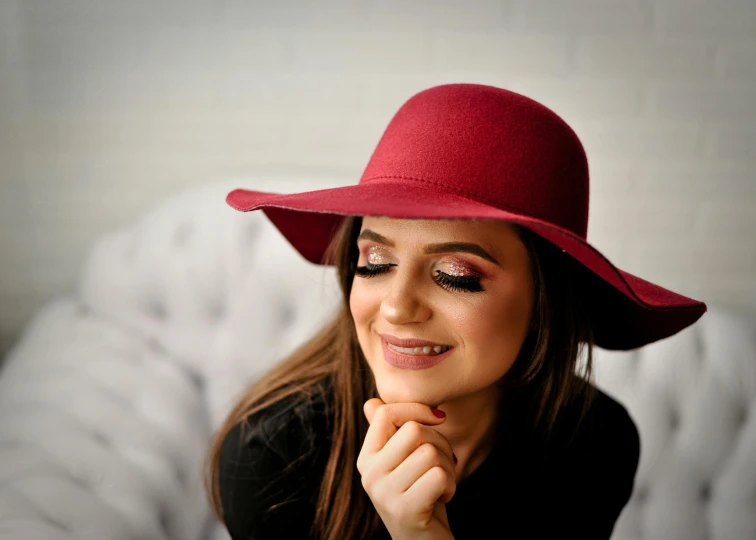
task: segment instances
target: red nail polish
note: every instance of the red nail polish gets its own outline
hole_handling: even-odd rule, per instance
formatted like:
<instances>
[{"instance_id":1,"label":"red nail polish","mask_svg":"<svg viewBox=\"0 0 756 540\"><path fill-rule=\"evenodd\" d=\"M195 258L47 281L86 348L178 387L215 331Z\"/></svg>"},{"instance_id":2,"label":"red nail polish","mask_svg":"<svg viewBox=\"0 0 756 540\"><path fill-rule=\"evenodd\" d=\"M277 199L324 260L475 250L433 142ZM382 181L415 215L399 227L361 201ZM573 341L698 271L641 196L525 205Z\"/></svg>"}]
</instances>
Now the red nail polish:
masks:
<instances>
[{"instance_id":1,"label":"red nail polish","mask_svg":"<svg viewBox=\"0 0 756 540\"><path fill-rule=\"evenodd\" d=\"M458 460L455 454L453 452L453 459L455 466L458 462Z\"/></svg>"},{"instance_id":2,"label":"red nail polish","mask_svg":"<svg viewBox=\"0 0 756 540\"><path fill-rule=\"evenodd\" d=\"M435 408L431 408L432 413L437 417L440 418L445 418L446 414L446 413L440 410Z\"/></svg>"}]
</instances>

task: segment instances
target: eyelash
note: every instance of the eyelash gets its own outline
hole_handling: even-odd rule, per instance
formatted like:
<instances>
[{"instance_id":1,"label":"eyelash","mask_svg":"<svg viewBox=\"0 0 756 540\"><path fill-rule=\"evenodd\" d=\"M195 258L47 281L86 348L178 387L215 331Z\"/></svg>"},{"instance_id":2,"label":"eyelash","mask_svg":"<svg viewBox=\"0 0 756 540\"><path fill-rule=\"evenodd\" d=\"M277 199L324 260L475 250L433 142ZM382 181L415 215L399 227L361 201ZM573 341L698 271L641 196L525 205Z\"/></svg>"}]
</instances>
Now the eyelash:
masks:
<instances>
[{"instance_id":1,"label":"eyelash","mask_svg":"<svg viewBox=\"0 0 756 540\"><path fill-rule=\"evenodd\" d=\"M438 285L451 291L470 292L480 292L484 290L480 284L480 277L468 276L457 277L448 275L437 269L436 275L433 279ZM397 266L394 264L386 264L380 265L368 264L364 266L356 267L355 271L356 275L365 278L370 278L388 272L391 266Z\"/></svg>"}]
</instances>

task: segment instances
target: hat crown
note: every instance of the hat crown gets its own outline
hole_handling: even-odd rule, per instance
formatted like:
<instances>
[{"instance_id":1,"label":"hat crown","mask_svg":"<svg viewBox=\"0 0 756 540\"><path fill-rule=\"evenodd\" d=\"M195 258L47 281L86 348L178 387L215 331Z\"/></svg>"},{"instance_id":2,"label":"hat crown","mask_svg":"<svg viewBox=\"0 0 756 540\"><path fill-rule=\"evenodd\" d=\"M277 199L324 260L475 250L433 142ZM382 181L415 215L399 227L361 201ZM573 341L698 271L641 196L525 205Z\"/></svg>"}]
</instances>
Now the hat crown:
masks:
<instances>
[{"instance_id":1,"label":"hat crown","mask_svg":"<svg viewBox=\"0 0 756 540\"><path fill-rule=\"evenodd\" d=\"M583 147L574 131L555 113L540 103L514 92L489 86L470 84L451 84L430 88L411 97L399 110L388 125L363 174L360 183L407 181L426 184L430 188L450 191L503 210L526 215L557 225L585 238L587 229L589 186L587 159Z\"/></svg>"}]
</instances>

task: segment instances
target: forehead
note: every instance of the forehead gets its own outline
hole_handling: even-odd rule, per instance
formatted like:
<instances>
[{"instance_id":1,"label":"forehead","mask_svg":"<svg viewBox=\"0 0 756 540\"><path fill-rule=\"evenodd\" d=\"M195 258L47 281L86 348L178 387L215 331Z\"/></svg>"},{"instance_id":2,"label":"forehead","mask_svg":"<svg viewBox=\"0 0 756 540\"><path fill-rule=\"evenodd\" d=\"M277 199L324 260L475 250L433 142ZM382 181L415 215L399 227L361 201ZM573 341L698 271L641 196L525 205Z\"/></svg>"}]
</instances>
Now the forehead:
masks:
<instances>
[{"instance_id":1,"label":"forehead","mask_svg":"<svg viewBox=\"0 0 756 540\"><path fill-rule=\"evenodd\" d=\"M503 248L514 242L520 244L520 239L513 225L504 221L496 220L436 220L402 219L368 216L362 218L361 231L368 229L385 237L397 246L406 245L422 245L428 243L459 242L473 242L492 249Z\"/></svg>"}]
</instances>

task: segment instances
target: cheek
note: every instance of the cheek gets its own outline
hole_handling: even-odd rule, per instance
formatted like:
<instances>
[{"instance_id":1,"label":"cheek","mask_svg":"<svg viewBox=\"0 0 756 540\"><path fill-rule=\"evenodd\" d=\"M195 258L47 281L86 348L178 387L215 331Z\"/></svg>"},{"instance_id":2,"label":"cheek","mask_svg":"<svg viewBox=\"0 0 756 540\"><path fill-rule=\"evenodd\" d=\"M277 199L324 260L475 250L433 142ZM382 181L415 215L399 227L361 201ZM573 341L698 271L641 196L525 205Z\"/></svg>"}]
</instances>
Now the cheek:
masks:
<instances>
[{"instance_id":1,"label":"cheek","mask_svg":"<svg viewBox=\"0 0 756 540\"><path fill-rule=\"evenodd\" d=\"M374 295L370 295L368 290L364 285L360 279L355 279L351 291L349 301L350 309L352 317L359 335L362 336L363 332L366 331L368 325L375 315L376 311Z\"/></svg>"},{"instance_id":2,"label":"cheek","mask_svg":"<svg viewBox=\"0 0 756 540\"><path fill-rule=\"evenodd\" d=\"M532 293L525 287L514 291L501 291L493 297L476 304L473 308L459 309L455 314L454 323L468 350L477 358L500 358L507 364L513 362L526 336L532 310Z\"/></svg>"},{"instance_id":3,"label":"cheek","mask_svg":"<svg viewBox=\"0 0 756 540\"><path fill-rule=\"evenodd\" d=\"M371 334L371 330L377 318L380 308L380 298L371 287L364 283L363 279L355 279L349 298L349 303L351 315L354 322L356 332L359 345L369 365L373 367L374 357L378 352L379 342L376 334Z\"/></svg>"}]
</instances>

